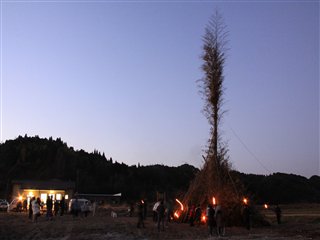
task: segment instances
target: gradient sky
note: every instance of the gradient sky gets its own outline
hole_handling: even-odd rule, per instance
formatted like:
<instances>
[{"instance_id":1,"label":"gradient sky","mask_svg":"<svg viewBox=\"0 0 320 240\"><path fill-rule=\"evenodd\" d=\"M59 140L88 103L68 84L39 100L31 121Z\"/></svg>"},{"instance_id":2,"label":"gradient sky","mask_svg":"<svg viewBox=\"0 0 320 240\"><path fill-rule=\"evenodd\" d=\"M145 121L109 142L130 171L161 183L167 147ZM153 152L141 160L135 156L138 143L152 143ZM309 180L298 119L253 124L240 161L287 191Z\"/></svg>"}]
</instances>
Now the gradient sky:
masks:
<instances>
[{"instance_id":1,"label":"gradient sky","mask_svg":"<svg viewBox=\"0 0 320 240\"><path fill-rule=\"evenodd\" d=\"M228 142L231 163L235 169L248 173L269 174L275 172L293 173L308 176L319 174L319 1L228 1L93 1L14 1L1 1L1 142L23 135L60 138L71 146L91 152L96 149L115 160L129 165L138 164L147 165L156 163L175 166L187 163L199 167L203 164L202 158L209 136L209 125L202 112L203 102L196 81L204 76L201 70L202 37L206 23L217 8L222 14L229 31L229 49L225 69L225 100L224 109L228 111L224 118L222 127L223 139Z\"/></svg>"}]
</instances>

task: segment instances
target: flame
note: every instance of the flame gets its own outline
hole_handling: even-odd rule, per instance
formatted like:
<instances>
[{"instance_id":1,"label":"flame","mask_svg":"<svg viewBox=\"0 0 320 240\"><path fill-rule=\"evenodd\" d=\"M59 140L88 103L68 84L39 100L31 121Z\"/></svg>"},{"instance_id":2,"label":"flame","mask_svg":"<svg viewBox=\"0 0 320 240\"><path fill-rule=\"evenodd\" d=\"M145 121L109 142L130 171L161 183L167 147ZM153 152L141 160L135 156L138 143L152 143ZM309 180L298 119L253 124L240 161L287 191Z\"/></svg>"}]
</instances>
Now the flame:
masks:
<instances>
[{"instance_id":1,"label":"flame","mask_svg":"<svg viewBox=\"0 0 320 240\"><path fill-rule=\"evenodd\" d=\"M201 221L205 223L206 221L206 217L207 216L203 215L202 214Z\"/></svg>"},{"instance_id":2,"label":"flame","mask_svg":"<svg viewBox=\"0 0 320 240\"><path fill-rule=\"evenodd\" d=\"M177 199L175 199L177 203L178 202L179 203L181 207L181 211L185 210L184 209L184 207L182 203Z\"/></svg>"},{"instance_id":3,"label":"flame","mask_svg":"<svg viewBox=\"0 0 320 240\"><path fill-rule=\"evenodd\" d=\"M177 211L175 211L174 216L174 217L179 218L180 217Z\"/></svg>"},{"instance_id":4,"label":"flame","mask_svg":"<svg viewBox=\"0 0 320 240\"><path fill-rule=\"evenodd\" d=\"M268 209L268 205L266 204L264 204L264 208L267 209Z\"/></svg>"},{"instance_id":5,"label":"flame","mask_svg":"<svg viewBox=\"0 0 320 240\"><path fill-rule=\"evenodd\" d=\"M214 205L216 205L216 201L215 197L212 197L213 206Z\"/></svg>"},{"instance_id":6,"label":"flame","mask_svg":"<svg viewBox=\"0 0 320 240\"><path fill-rule=\"evenodd\" d=\"M243 203L247 205L248 203L248 199L247 198L243 198Z\"/></svg>"}]
</instances>

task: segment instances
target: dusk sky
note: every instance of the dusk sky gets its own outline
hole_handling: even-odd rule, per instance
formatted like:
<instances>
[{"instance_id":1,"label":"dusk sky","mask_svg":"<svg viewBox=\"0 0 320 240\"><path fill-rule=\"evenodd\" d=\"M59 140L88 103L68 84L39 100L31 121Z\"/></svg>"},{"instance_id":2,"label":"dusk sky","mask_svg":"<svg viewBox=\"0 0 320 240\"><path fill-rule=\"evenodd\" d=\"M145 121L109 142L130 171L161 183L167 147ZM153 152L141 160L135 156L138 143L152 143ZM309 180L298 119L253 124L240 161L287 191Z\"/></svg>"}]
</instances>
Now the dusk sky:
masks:
<instances>
[{"instance_id":1,"label":"dusk sky","mask_svg":"<svg viewBox=\"0 0 320 240\"><path fill-rule=\"evenodd\" d=\"M306 176L319 175L319 1L159 1L8 1L1 1L1 143L21 135L60 138L70 146L91 152L95 149L105 153L108 158L131 165L140 163L141 165L160 164L176 166L186 163L199 167L203 164L202 156L209 140L209 124L202 112L203 102L197 80L204 76L201 70L202 38L205 26L217 8L223 17L229 33L228 53L224 70L225 82L224 108L228 112L224 115L222 127L222 139L228 142L230 159L235 169L247 173L270 174L276 172L292 173Z\"/></svg>"}]
</instances>

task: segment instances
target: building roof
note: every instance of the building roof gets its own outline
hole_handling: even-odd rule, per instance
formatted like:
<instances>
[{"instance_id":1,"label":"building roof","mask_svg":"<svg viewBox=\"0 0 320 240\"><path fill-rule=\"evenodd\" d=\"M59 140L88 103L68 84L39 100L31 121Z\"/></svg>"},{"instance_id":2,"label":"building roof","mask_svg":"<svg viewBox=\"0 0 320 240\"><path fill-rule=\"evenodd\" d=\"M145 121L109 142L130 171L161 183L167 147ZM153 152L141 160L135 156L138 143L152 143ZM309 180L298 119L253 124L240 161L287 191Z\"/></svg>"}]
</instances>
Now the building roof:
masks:
<instances>
[{"instance_id":1,"label":"building roof","mask_svg":"<svg viewBox=\"0 0 320 240\"><path fill-rule=\"evenodd\" d=\"M122 193L110 194L88 194L80 193L76 193L76 196L87 197L121 197L122 195Z\"/></svg>"},{"instance_id":2,"label":"building roof","mask_svg":"<svg viewBox=\"0 0 320 240\"><path fill-rule=\"evenodd\" d=\"M37 189L49 190L60 189L58 190L74 189L75 187L75 182L71 181L63 181L55 179L46 181L24 180L12 180L11 183L13 184L20 185L20 188L23 189Z\"/></svg>"}]
</instances>

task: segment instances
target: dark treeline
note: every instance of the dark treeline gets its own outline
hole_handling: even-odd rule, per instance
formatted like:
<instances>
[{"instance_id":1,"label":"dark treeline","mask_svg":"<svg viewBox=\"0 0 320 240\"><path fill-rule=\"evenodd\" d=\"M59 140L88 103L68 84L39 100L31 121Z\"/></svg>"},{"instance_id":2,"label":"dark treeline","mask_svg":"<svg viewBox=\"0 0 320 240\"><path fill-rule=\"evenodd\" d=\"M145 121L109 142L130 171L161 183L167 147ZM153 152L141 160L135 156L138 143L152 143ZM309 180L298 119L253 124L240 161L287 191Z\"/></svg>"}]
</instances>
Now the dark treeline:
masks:
<instances>
[{"instance_id":1,"label":"dark treeline","mask_svg":"<svg viewBox=\"0 0 320 240\"><path fill-rule=\"evenodd\" d=\"M186 192L191 181L199 170L193 166L185 164L177 167L170 167L162 165L140 166L135 165L131 166L113 161L111 157L107 158L104 154L96 150L92 153L88 153L83 150L77 151L70 147L59 138L55 140L51 138L47 139L36 137L21 136L14 140L9 140L0 145L0 198L4 198L9 190L10 181L15 179L34 180L45 180L58 179L66 181L74 181L76 184L76 190L80 193L117 193L122 192L124 200L132 200L140 198L147 198L153 202L156 196L156 192L166 192L168 197L179 197ZM234 178L239 178L243 183L248 193L257 203L286 203L309 202L320 202L320 176L314 176L309 179L304 177L295 175L278 173L267 176L250 174L245 174L234 171L232 174Z\"/></svg>"},{"instance_id":2,"label":"dark treeline","mask_svg":"<svg viewBox=\"0 0 320 240\"><path fill-rule=\"evenodd\" d=\"M292 174L276 173L270 175L264 176L265 175L246 174L237 172L233 172L233 175L237 176L241 180L244 185L248 195L257 203L283 204L292 203L320 203L320 177L315 175L309 178L297 175Z\"/></svg>"},{"instance_id":3,"label":"dark treeline","mask_svg":"<svg viewBox=\"0 0 320 240\"><path fill-rule=\"evenodd\" d=\"M91 154L81 150L77 151L70 147L59 138L55 140L51 138L47 139L37 137L20 136L16 139L7 141L0 145L0 195L5 196L8 190L9 182L14 179L42 180L59 179L65 181L74 181L76 184L76 191L80 193L122 193L124 198L128 200L133 199L142 198L154 199L157 192L166 192L167 196L169 197L186 191L190 181L198 170L195 167L185 164L178 167L170 167L161 165L141 166L129 166L123 163L119 163L111 158L106 158L105 154L95 150Z\"/></svg>"}]
</instances>

